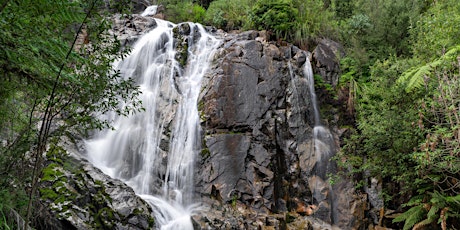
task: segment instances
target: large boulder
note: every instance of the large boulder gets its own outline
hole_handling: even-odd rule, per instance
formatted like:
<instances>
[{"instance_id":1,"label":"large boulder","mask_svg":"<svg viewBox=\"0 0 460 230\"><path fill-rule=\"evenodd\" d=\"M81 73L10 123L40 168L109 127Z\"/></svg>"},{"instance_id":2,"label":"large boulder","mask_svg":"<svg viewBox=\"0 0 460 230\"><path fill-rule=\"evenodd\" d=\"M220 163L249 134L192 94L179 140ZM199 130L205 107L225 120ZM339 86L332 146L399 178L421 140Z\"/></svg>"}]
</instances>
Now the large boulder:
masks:
<instances>
[{"instance_id":1,"label":"large boulder","mask_svg":"<svg viewBox=\"0 0 460 230\"><path fill-rule=\"evenodd\" d=\"M70 142L63 144L66 148L56 145L52 145L47 153L45 166L43 170L39 188L40 196L40 206L44 209L40 212L39 221L41 226L45 229L137 229L152 229L154 225L154 220L151 207L134 193L133 189L122 182L116 179L111 178L82 158Z\"/></svg>"}]
</instances>

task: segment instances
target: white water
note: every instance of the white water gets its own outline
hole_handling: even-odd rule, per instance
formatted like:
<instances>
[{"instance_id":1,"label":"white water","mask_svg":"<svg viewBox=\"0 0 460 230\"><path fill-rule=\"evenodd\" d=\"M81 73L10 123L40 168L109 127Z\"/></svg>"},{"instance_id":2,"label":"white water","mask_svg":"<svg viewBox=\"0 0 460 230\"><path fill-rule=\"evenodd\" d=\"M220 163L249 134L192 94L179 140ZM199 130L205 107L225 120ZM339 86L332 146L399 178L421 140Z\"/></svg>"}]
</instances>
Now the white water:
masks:
<instances>
[{"instance_id":1,"label":"white water","mask_svg":"<svg viewBox=\"0 0 460 230\"><path fill-rule=\"evenodd\" d=\"M337 217L337 209L335 199L335 195L331 185L327 182L328 178L328 173L335 173L335 170L330 160L336 153L335 146L335 142L333 136L328 127L322 125L315 89L314 77L313 72L308 56L303 69L304 76L306 77L310 95L311 106L314 117L314 125L312 133L313 135L313 146L312 153L316 158L315 170L312 171L312 178L314 178L315 184L311 185L313 194L312 194L319 206L320 206L322 202L329 202L331 223L335 224ZM325 198L323 192L318 189L318 186L322 187L327 186L329 191Z\"/></svg>"},{"instance_id":2,"label":"white water","mask_svg":"<svg viewBox=\"0 0 460 230\"><path fill-rule=\"evenodd\" d=\"M122 77L135 79L141 90L141 98L145 111L129 117L117 117L111 114L114 120L114 130L106 130L98 134L94 139L87 141L88 157L91 162L112 177L121 179L135 190L138 195L153 206L157 229L193 229L190 216L197 207L193 200L194 184L193 175L195 158L200 149L199 132L199 117L197 109L197 102L201 84L201 80L207 69L220 41L207 33L201 25L189 23L191 33L188 39L188 57L185 69L181 69L179 64L175 59L176 51L174 47L173 29L176 25L165 21L157 20L158 26L140 39L135 45L130 56L116 64L116 69L120 70Z\"/></svg>"},{"instance_id":3,"label":"white water","mask_svg":"<svg viewBox=\"0 0 460 230\"><path fill-rule=\"evenodd\" d=\"M152 16L156 14L157 12L158 6L156 5L150 5L152 6L148 6L141 15L141 16L145 17L148 16Z\"/></svg>"},{"instance_id":4,"label":"white water","mask_svg":"<svg viewBox=\"0 0 460 230\"><path fill-rule=\"evenodd\" d=\"M331 157L335 154L335 149L334 147L335 143L332 135L328 127L321 125L321 119L320 114L317 103L317 95L316 97L314 78L313 71L308 57L303 69L304 75L306 77L308 86L310 93L310 98L312 110L314 117L313 137L315 154L317 158L316 174L320 176L324 179L326 179L326 173L328 170L327 166Z\"/></svg>"}]
</instances>

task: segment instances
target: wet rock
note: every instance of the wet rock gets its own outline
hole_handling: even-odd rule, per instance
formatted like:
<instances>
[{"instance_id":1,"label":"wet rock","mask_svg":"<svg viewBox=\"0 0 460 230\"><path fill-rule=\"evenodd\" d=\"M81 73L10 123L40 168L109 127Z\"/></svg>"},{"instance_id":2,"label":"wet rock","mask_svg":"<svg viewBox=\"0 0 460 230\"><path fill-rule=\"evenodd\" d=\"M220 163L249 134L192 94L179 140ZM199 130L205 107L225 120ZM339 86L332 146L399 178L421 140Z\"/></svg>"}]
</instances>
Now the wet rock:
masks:
<instances>
[{"instance_id":1,"label":"wet rock","mask_svg":"<svg viewBox=\"0 0 460 230\"><path fill-rule=\"evenodd\" d=\"M249 31L238 35L227 35L221 49L217 53L216 60L203 81L203 88L199 103L204 133L204 147L210 155L203 158L197 169L201 176L197 177L198 185L197 190L204 196L220 202L223 207L235 205L246 211L240 214L245 219L254 211L267 218L249 223L236 221L246 227L277 226L273 229L285 229L286 221L278 218L269 218L272 212L283 213L297 208L291 200L300 196L302 204L309 205L311 194L306 178L300 176L302 172L299 166L299 156L304 149L298 149L298 143L307 141L311 136L311 122L309 94L307 83L303 77L303 67L309 54L297 48L278 46L260 39L256 31ZM225 217L221 218L225 223L227 217L223 213Z\"/></svg>"},{"instance_id":2,"label":"wet rock","mask_svg":"<svg viewBox=\"0 0 460 230\"><path fill-rule=\"evenodd\" d=\"M337 86L339 77L341 72L340 71L340 63L339 61L341 57L345 56L344 48L338 43L329 39L322 39L314 50L313 53L313 58L315 65L315 73L321 75L324 81L328 83L334 87Z\"/></svg>"},{"instance_id":3,"label":"wet rock","mask_svg":"<svg viewBox=\"0 0 460 230\"><path fill-rule=\"evenodd\" d=\"M382 185L380 181L376 178L369 178L369 185L364 188L365 192L369 195L368 196L369 201L373 208L379 210L384 207L384 203L382 197L381 199L380 195L382 192Z\"/></svg>"},{"instance_id":4,"label":"wet rock","mask_svg":"<svg viewBox=\"0 0 460 230\"><path fill-rule=\"evenodd\" d=\"M68 150L58 146L52 146L47 155L47 161L46 166L43 170L43 175L40 182L40 205L44 207L43 211L39 216L41 224L49 227L46 229L100 229L104 228L117 229L151 229L154 225L154 221L151 208L148 204L137 196L132 189L122 182L107 176L78 155L67 141Z\"/></svg>"},{"instance_id":5,"label":"wet rock","mask_svg":"<svg viewBox=\"0 0 460 230\"><path fill-rule=\"evenodd\" d=\"M147 17L143 17L139 15L130 15L114 14L112 18L114 25L111 31L111 33L117 36L121 43L122 47L130 47L136 42L139 37L153 29L157 26L156 22L154 18Z\"/></svg>"},{"instance_id":6,"label":"wet rock","mask_svg":"<svg viewBox=\"0 0 460 230\"><path fill-rule=\"evenodd\" d=\"M207 138L206 142L211 154L207 161L208 163L202 172L203 180L208 186L209 194L211 191L211 186L214 186L218 191L224 202L229 202L239 194L234 193L236 187L240 179L245 177L244 174L246 171L244 167L244 163L249 147L249 140L245 136L238 134L221 134L223 135L218 135Z\"/></svg>"},{"instance_id":7,"label":"wet rock","mask_svg":"<svg viewBox=\"0 0 460 230\"><path fill-rule=\"evenodd\" d=\"M248 31L240 34L222 34L224 42L218 51L209 72L203 80L202 90L198 103L201 116L205 153L198 167L197 189L205 199L204 203L211 211L202 213L209 218L196 221L203 226L234 226L248 228L253 224L240 220L249 218L254 211L269 219L261 220L252 218L254 226L277 226L273 229L288 229L292 220L298 226L311 227L310 220L304 220L303 215L322 219L328 222L336 221L341 225L324 229L342 228L346 229L352 226L361 226L362 222L353 222L359 218L364 218L363 199L352 195L353 190L345 186L337 186L333 188L326 181L326 173L312 177L318 168L330 167L328 162L318 164L320 157L315 155L312 128L315 124L308 83L304 76L304 68L307 61L311 59L311 54L291 45L285 46L267 42L258 31ZM324 42L317 52L313 67L323 68L328 73L338 74L336 56L331 56L330 43ZM271 218L275 214L297 213L293 220L282 218ZM327 141L334 143L338 138L336 133L327 131ZM333 195L330 189L343 189L344 195ZM338 146L327 148L329 158ZM332 216L332 209L338 209L339 213ZM233 213L236 217L229 217L227 212ZM331 84L337 81L330 80Z\"/></svg>"}]
</instances>

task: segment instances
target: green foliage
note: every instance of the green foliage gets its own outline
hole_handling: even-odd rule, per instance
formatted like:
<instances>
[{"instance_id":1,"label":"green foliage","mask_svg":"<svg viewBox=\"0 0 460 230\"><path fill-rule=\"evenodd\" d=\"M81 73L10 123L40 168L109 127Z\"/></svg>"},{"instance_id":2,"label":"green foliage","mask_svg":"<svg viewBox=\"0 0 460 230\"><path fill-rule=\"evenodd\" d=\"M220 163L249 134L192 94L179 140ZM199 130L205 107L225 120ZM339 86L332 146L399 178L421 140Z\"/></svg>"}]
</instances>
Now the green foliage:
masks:
<instances>
[{"instance_id":1,"label":"green foliage","mask_svg":"<svg viewBox=\"0 0 460 230\"><path fill-rule=\"evenodd\" d=\"M290 41L305 49L309 49L315 43L315 39L325 37L332 39L338 38L338 25L334 18L334 13L324 5L324 1L320 0L293 0L293 5L297 10L297 14L292 29L292 34L288 37Z\"/></svg>"},{"instance_id":2,"label":"green foliage","mask_svg":"<svg viewBox=\"0 0 460 230\"><path fill-rule=\"evenodd\" d=\"M413 207L408 210L394 219L393 222L400 222L404 221L404 230L412 229L419 229L420 227L438 223L441 224L442 228L445 230L451 218L460 218L460 195L452 196L447 196L435 191L435 192L424 195L424 199L420 199L420 196L416 196L408 203ZM430 200L427 202L422 202L425 200Z\"/></svg>"},{"instance_id":3,"label":"green foliage","mask_svg":"<svg viewBox=\"0 0 460 230\"><path fill-rule=\"evenodd\" d=\"M172 22L177 23L191 21L189 22L194 22L203 23L206 11L201 5L197 4L190 0L182 0L184 1L176 0L170 0L168 1L163 1L162 4L164 4L166 9L166 19Z\"/></svg>"},{"instance_id":4,"label":"green foliage","mask_svg":"<svg viewBox=\"0 0 460 230\"><path fill-rule=\"evenodd\" d=\"M316 38L323 37L336 38L337 24L333 19L333 12L327 8L322 0L309 0L305 1L297 0L258 0L253 7L250 13L251 28L269 31L274 39L282 39L298 45L302 48L307 49L313 44Z\"/></svg>"},{"instance_id":5,"label":"green foliage","mask_svg":"<svg viewBox=\"0 0 460 230\"><path fill-rule=\"evenodd\" d=\"M421 220L423 219L424 215L426 215L426 211L423 206L414 206L403 214L394 219L394 222L398 222L405 221L404 228L402 229L406 230L410 229L410 228Z\"/></svg>"},{"instance_id":6,"label":"green foliage","mask_svg":"<svg viewBox=\"0 0 460 230\"><path fill-rule=\"evenodd\" d=\"M210 5L206 12L205 18L204 22L206 23L228 31L231 30L245 28L249 27L248 23L249 21L248 17L251 7L253 1L247 0L236 0L232 1L220 0L214 0Z\"/></svg>"},{"instance_id":7,"label":"green foliage","mask_svg":"<svg viewBox=\"0 0 460 230\"><path fill-rule=\"evenodd\" d=\"M413 53L422 60L430 61L437 57L442 56L446 51L459 44L460 30L460 2L455 0L441 0L434 3L423 13L410 29L411 40Z\"/></svg>"},{"instance_id":8,"label":"green foliage","mask_svg":"<svg viewBox=\"0 0 460 230\"><path fill-rule=\"evenodd\" d=\"M460 175L460 118L459 114L460 86L459 60L460 50L457 32L459 11L458 2L447 0L430 3L424 1L414 9L422 14L409 16L410 26L410 37L405 34L402 43L404 47L393 46L395 55L389 56L375 48L356 55L358 49L354 49L355 55L343 61L344 73L344 83L357 76L362 89L357 102L357 128L347 141L339 157L345 160L344 167L350 167L354 176L359 179L365 174L381 177L387 188L394 188L385 192L390 196L385 204L391 208L410 207L405 213L396 218L394 222L404 222L404 229L418 229L424 226L440 225L441 229L448 229L459 225L460 201L460 191L458 187ZM381 26L375 23L374 16L367 11L360 11L369 17L370 26L366 18L350 17L348 31L362 36L361 44L366 47L370 44L378 45L368 33L378 34L377 28ZM368 57L368 63L373 63L367 72L359 68L361 61ZM384 61L371 61L373 52L378 57L386 57ZM391 197L409 197L414 194L411 200L397 200ZM408 58L404 55L412 51L415 55ZM402 13L403 19L409 13ZM402 3L394 3L401 6Z\"/></svg>"},{"instance_id":9,"label":"green foliage","mask_svg":"<svg viewBox=\"0 0 460 230\"><path fill-rule=\"evenodd\" d=\"M140 102L136 99L139 92L132 79L120 79L119 74L112 71L111 63L116 59L124 57L125 53L120 53L120 43L107 31L112 26L106 18L108 11L103 0L85 0L81 1L49 0L37 1L21 0L19 1L6 1L2 6L0 13L0 83L0 124L3 128L0 132L1 143L0 148L0 186L12 195L10 204L8 199L0 199L0 204L27 218L30 213L30 208L25 208L24 203L34 200L37 177L41 167L43 153L50 137L64 135L66 130L78 126L83 133L87 129L107 127L109 122L93 118L93 113L101 113L112 111L127 115L140 108ZM30 200L25 195L25 191L31 191ZM122 100L127 106L120 108L119 104ZM31 161L35 169L29 168ZM53 172L48 172L49 180Z\"/></svg>"},{"instance_id":10,"label":"green foliage","mask_svg":"<svg viewBox=\"0 0 460 230\"><path fill-rule=\"evenodd\" d=\"M416 172L407 169L416 166L414 159L410 157L413 150L422 139L421 132L414 132L413 124L417 121L418 115L417 106L413 102L420 96L416 94L407 94L404 89L396 84L396 79L412 62L393 58L384 62L377 62L371 69L371 77L368 83L361 84L359 96L357 103L357 129L347 141L339 157L344 157L346 167L351 169L351 173L355 175L365 173L380 178L384 181L401 182L398 186L400 194L393 194L393 191L385 191L392 196L401 196L411 191L415 185L403 181L409 181L416 176Z\"/></svg>"},{"instance_id":11,"label":"green foliage","mask_svg":"<svg viewBox=\"0 0 460 230\"><path fill-rule=\"evenodd\" d=\"M456 60L460 52L460 46L458 45L452 48L439 58L433 61L423 65L415 67L410 68L399 77L398 83L405 85L406 91L410 92L414 90L419 89L427 83L433 75L436 69L442 68L444 66L448 65Z\"/></svg>"},{"instance_id":12,"label":"green foliage","mask_svg":"<svg viewBox=\"0 0 460 230\"><path fill-rule=\"evenodd\" d=\"M333 3L333 7L335 15L338 20L343 20L349 18L353 14L354 6L354 1L352 0L334 0Z\"/></svg>"},{"instance_id":13,"label":"green foliage","mask_svg":"<svg viewBox=\"0 0 460 230\"><path fill-rule=\"evenodd\" d=\"M298 10L294 6L292 0L258 0L254 6L251 12L251 20L255 28L259 30L266 30L272 32L276 38L280 38L284 39L288 38L288 35L292 33L292 29L297 18L298 14Z\"/></svg>"},{"instance_id":14,"label":"green foliage","mask_svg":"<svg viewBox=\"0 0 460 230\"><path fill-rule=\"evenodd\" d=\"M423 0L397 1L385 0L371 1L357 0L356 5L359 6L355 13L348 22L350 30L347 32L356 36L353 38L360 40L360 44L366 49L373 58L390 55L407 55L411 53L408 48L409 36L409 28L412 22L417 19L423 5Z\"/></svg>"},{"instance_id":15,"label":"green foliage","mask_svg":"<svg viewBox=\"0 0 460 230\"><path fill-rule=\"evenodd\" d=\"M354 61L354 68L355 72L354 77L357 82L366 82L370 75L370 69L378 59L383 60L393 56L402 57L411 55L410 38L410 34L409 30L417 19L428 3L423 0L397 1L387 0L367 1L363 0L346 1L345 6L343 6L338 3L333 7L339 7L336 11L336 18L339 19L338 25L340 28L341 33L340 37L347 49L347 56ZM350 5L355 6L350 9Z\"/></svg>"},{"instance_id":16,"label":"green foliage","mask_svg":"<svg viewBox=\"0 0 460 230\"><path fill-rule=\"evenodd\" d=\"M349 29L350 31L348 32L357 35L363 35L369 32L373 25L372 24L369 17L367 15L363 14L355 14L357 15L353 15L348 21Z\"/></svg>"}]
</instances>

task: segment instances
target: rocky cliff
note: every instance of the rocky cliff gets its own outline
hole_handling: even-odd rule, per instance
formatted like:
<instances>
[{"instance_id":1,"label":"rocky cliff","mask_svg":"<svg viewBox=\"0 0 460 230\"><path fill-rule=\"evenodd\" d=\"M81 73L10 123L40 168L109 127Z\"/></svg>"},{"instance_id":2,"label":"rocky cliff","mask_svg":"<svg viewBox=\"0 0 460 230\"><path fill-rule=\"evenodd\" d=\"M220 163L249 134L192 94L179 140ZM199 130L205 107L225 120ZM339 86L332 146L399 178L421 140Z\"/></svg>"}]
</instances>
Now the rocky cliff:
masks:
<instances>
[{"instance_id":1,"label":"rocky cliff","mask_svg":"<svg viewBox=\"0 0 460 230\"><path fill-rule=\"evenodd\" d=\"M334 201L338 203L333 208L331 203L320 203L320 199L325 200L332 192L323 178L312 176L318 160L314 155L313 133L314 121L310 92L304 70L308 67L306 62L312 60L312 54L289 44L282 45L266 41L261 32L249 31L238 34L223 34L224 42L216 57L213 65L202 85L202 91L198 107L201 113L203 136L203 148L196 175L199 193L212 208L205 216L205 227L222 228L222 225L212 226L212 223L225 224L217 219L232 219L227 225L238 223L239 228L243 228L271 225L277 229L297 224L311 216L336 224L343 228L358 227L357 219L362 217L363 209L352 208L350 213L350 205L362 205L362 202L355 202L358 197L353 197L351 186L345 182L338 183L333 189L340 189L343 194L337 195ZM337 57L332 50L339 47L322 44L315 52L316 71L324 74L324 81L337 85L338 69ZM315 198L313 189L317 191L324 198ZM332 208L339 209L333 221ZM338 140L338 128L333 133L334 139ZM227 206L217 216L216 209ZM234 212L240 213L241 218L236 218ZM337 141L335 148L339 147Z\"/></svg>"},{"instance_id":2,"label":"rocky cliff","mask_svg":"<svg viewBox=\"0 0 460 230\"><path fill-rule=\"evenodd\" d=\"M315 177L313 171L319 167L317 158L314 154L313 131L315 124L310 89L304 72L310 61L315 72L323 78L322 83L337 86L339 71L337 57L342 54L340 45L328 40L321 41L313 54L289 44L281 44L267 41L263 32L251 31L230 34L210 28L223 41L202 84L202 89L198 104L201 120L202 151L196 162L196 199L202 201L202 211L193 217L195 229L309 229L332 228L319 219L329 223L334 222L339 227L345 229L358 229L363 227L367 197L355 195L351 185L344 180L330 187L323 175ZM44 180L42 194L45 205L58 220L60 225L80 229L92 228L147 229L152 227L151 210L132 190L120 181L111 179L83 161L74 166L82 170L71 173L59 172L66 165L50 161L48 165L58 169L50 169L54 176L51 181ZM131 44L141 35L156 25L154 18L134 15L123 17L116 15L114 33L127 45ZM331 120L323 119L322 123L330 125L334 148L338 150L341 131L335 124L340 123L336 107L329 105L330 110L323 111ZM71 191L69 197L79 197L75 202L60 204L54 194L61 191L61 187ZM67 181L74 181L55 188L64 174ZM340 191L334 197L332 202L332 191ZM80 161L72 157L71 162Z\"/></svg>"}]
</instances>

